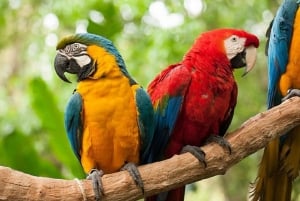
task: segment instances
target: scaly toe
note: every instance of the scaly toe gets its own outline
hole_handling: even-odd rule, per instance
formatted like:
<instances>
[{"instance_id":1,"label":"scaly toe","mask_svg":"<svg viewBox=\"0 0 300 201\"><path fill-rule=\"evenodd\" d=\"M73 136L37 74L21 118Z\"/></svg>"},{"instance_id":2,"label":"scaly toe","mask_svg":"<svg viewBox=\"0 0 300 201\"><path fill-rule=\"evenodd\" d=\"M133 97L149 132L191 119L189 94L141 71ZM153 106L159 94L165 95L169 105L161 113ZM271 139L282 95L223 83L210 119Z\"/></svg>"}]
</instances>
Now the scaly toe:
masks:
<instances>
[{"instance_id":1,"label":"scaly toe","mask_svg":"<svg viewBox=\"0 0 300 201\"><path fill-rule=\"evenodd\" d=\"M192 155L198 159L198 161L204 165L204 167L208 167L207 166L205 159L205 153L200 147L189 145L187 145L182 148L181 153L187 153L187 152L192 154Z\"/></svg>"},{"instance_id":2,"label":"scaly toe","mask_svg":"<svg viewBox=\"0 0 300 201\"><path fill-rule=\"evenodd\" d=\"M92 169L87 177L87 179L92 180L93 188L95 195L96 201L100 201L101 199L104 195L104 191L101 178L103 175L104 174L102 170L94 169Z\"/></svg>"}]
</instances>

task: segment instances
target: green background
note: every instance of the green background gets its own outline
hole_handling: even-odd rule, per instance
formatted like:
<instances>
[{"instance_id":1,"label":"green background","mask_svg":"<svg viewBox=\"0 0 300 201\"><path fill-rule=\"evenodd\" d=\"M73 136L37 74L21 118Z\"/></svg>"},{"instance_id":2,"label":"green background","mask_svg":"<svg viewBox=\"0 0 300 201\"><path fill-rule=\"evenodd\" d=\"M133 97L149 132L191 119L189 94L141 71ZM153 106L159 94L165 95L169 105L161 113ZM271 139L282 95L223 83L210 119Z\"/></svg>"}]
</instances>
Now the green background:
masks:
<instances>
[{"instance_id":1,"label":"green background","mask_svg":"<svg viewBox=\"0 0 300 201\"><path fill-rule=\"evenodd\" d=\"M257 35L261 40L256 67L245 77L241 77L243 70L236 70L235 75L239 88L238 103L230 130L234 130L250 117L265 110L267 82L267 75L266 58L264 54L265 32L278 7L280 2L268 0L168 0L162 1L110 0L66 0L62 1L32 0L8 0L0 2L1 13L0 18L1 35L0 42L0 165L10 167L33 175L71 179L75 177L84 178L82 170L68 143L63 124L63 112L67 101L76 85L74 77L68 77L74 82L70 84L62 82L55 74L53 64L56 51L55 46L58 40L64 36L78 32L86 31L102 35L112 40L122 54L131 75L146 88L151 79L164 68L168 65L180 61L195 39L200 33L214 28L227 27L244 29ZM189 185L186 196L186 200L219 201L237 201L248 200L249 183L254 181L261 155L261 151L248 157L232 168L223 176L218 176ZM294 192L295 201L298 193Z\"/></svg>"}]
</instances>

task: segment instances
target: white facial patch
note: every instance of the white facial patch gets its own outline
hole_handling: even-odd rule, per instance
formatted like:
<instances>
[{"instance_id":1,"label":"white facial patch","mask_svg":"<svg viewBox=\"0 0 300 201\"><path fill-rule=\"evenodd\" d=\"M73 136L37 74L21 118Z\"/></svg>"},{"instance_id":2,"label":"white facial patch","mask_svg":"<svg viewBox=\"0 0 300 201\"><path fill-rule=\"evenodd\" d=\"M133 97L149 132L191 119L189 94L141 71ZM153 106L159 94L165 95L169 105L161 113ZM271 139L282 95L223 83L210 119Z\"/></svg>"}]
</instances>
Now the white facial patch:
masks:
<instances>
[{"instance_id":1,"label":"white facial patch","mask_svg":"<svg viewBox=\"0 0 300 201\"><path fill-rule=\"evenodd\" d=\"M224 45L227 57L230 60L236 56L236 55L244 50L244 47L246 39L245 38L241 38L235 35L232 35L224 41Z\"/></svg>"},{"instance_id":2,"label":"white facial patch","mask_svg":"<svg viewBox=\"0 0 300 201\"><path fill-rule=\"evenodd\" d=\"M91 58L87 55L83 54L85 55L81 55L79 56L73 57L76 61L77 63L81 68L86 65L90 63L91 62Z\"/></svg>"}]
</instances>

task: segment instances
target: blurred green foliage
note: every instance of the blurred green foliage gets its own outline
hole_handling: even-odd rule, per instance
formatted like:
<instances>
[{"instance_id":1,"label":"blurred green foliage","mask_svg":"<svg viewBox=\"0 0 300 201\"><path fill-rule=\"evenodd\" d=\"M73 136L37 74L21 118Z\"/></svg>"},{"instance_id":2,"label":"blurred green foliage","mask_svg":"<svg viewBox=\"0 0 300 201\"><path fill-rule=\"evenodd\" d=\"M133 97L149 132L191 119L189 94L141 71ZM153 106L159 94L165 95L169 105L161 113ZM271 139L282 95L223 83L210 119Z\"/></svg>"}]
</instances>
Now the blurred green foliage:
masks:
<instances>
[{"instance_id":1,"label":"blurred green foliage","mask_svg":"<svg viewBox=\"0 0 300 201\"><path fill-rule=\"evenodd\" d=\"M112 0L92 0L82 1L76 0L54 1L21 0L0 1L1 14L0 19L1 34L0 41L1 70L0 77L0 165L8 166L34 175L64 178L85 177L82 170L68 143L63 124L63 112L67 101L76 85L63 83L55 74L53 64L56 42L63 36L77 32L89 32L102 35L112 40L118 48L123 56L129 71L145 88L154 76L169 64L180 61L183 56L199 33L213 28L226 27L240 28L256 34L261 40L258 56L257 64L254 70L245 77L241 77L243 71L236 71L235 75L238 82L239 90L238 104L230 130L236 129L248 118L266 109L265 105L267 81L266 60L264 53L265 38L264 33L280 2L268 0L251 0L247 1L233 0L165 0L158 1ZM189 186L186 200L226 200L235 201L247 200L249 189L249 183L254 181L261 154L259 153L250 156L229 170L226 175L205 180Z\"/></svg>"}]
</instances>

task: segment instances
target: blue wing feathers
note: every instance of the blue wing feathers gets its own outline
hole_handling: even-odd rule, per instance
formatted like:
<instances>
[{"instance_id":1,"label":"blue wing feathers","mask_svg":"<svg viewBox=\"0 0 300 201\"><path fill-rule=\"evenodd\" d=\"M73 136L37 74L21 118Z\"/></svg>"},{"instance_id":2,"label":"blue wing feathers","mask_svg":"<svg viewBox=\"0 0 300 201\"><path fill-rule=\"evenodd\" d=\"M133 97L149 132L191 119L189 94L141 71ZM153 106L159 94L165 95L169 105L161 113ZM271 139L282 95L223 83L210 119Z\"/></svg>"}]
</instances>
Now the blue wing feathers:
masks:
<instances>
[{"instance_id":1,"label":"blue wing feathers","mask_svg":"<svg viewBox=\"0 0 300 201\"><path fill-rule=\"evenodd\" d=\"M154 157L154 161L158 161L162 159L165 150L174 129L175 129L177 120L183 104L185 95L188 88L190 84L191 78L191 74L189 70L179 63L180 64L171 65L156 77L149 86L148 89L154 105L154 113L155 125L154 136L152 144L152 148Z\"/></svg>"},{"instance_id":2,"label":"blue wing feathers","mask_svg":"<svg viewBox=\"0 0 300 201\"><path fill-rule=\"evenodd\" d=\"M153 161L153 155L150 149L152 143L154 127L154 117L152 104L150 98L146 92L141 88L138 88L136 92L136 104L138 112L138 122L140 133L142 145L141 148L141 162L139 163L144 164L149 163Z\"/></svg>"},{"instance_id":3,"label":"blue wing feathers","mask_svg":"<svg viewBox=\"0 0 300 201\"><path fill-rule=\"evenodd\" d=\"M155 129L154 134L155 136L153 140L153 153L155 157L154 160L157 161L161 159L163 152L163 151L167 145L168 142L172 132L175 126L178 115L181 109L182 104L183 100L183 96L180 96L176 97L171 97L169 98L165 107L163 110L159 109L156 109L155 112L154 116L155 120Z\"/></svg>"},{"instance_id":4,"label":"blue wing feathers","mask_svg":"<svg viewBox=\"0 0 300 201\"><path fill-rule=\"evenodd\" d=\"M175 126L176 121L182 105L183 100L183 96L180 96L176 97L171 97L168 102L168 104L166 110L166 122L168 126L168 128L170 128L168 135L170 136Z\"/></svg>"},{"instance_id":5,"label":"blue wing feathers","mask_svg":"<svg viewBox=\"0 0 300 201\"><path fill-rule=\"evenodd\" d=\"M298 6L299 1L291 0L286 0L281 6L278 10L276 15L273 21L270 26L271 26L271 30L269 33L269 38L267 50L268 50L268 72L269 76L268 91L268 95L267 102L268 108L270 108L281 103L282 96L279 91L278 86L279 80L281 75L286 71L286 67L288 62L288 54L290 46L293 29L294 20L295 16Z\"/></svg>"},{"instance_id":6,"label":"blue wing feathers","mask_svg":"<svg viewBox=\"0 0 300 201\"><path fill-rule=\"evenodd\" d=\"M288 65L289 52L293 31L294 20L300 1L290 0L285 0L279 8L273 21L270 26L269 30L266 35L269 36L266 51L267 49L268 61L268 73L269 77L268 88L267 107L270 108L280 104L283 96L279 90L279 84L280 78L286 71L287 63ZM282 135L280 139L281 145L287 136Z\"/></svg>"},{"instance_id":7,"label":"blue wing feathers","mask_svg":"<svg viewBox=\"0 0 300 201\"><path fill-rule=\"evenodd\" d=\"M82 139L82 99L80 94L76 92L74 92L67 105L65 112L65 126L67 131L67 135L73 151L78 159L80 160L80 154Z\"/></svg>"}]
</instances>

